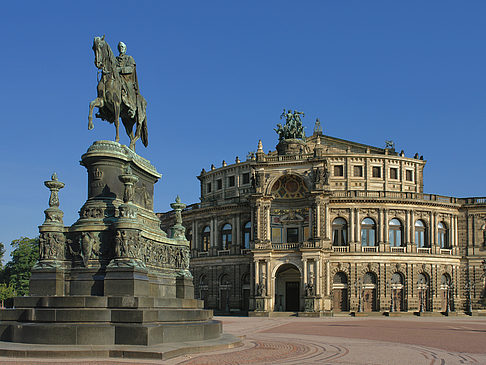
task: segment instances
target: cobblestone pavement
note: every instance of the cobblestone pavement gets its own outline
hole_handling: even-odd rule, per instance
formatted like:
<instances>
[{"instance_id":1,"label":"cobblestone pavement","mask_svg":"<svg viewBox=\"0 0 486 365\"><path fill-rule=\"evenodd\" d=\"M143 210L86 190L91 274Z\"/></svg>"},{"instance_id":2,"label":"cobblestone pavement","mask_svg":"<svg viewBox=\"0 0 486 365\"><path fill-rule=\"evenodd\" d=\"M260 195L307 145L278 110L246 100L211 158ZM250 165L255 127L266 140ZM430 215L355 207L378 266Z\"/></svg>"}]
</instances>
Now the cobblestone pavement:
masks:
<instances>
[{"instance_id":1,"label":"cobblestone pavement","mask_svg":"<svg viewBox=\"0 0 486 365\"><path fill-rule=\"evenodd\" d=\"M167 361L168 365L182 364L186 365L221 364L399 364L486 364L486 319L464 317L456 318L384 318L378 317L359 318L241 318L219 317L224 323L225 332L245 337L244 345L239 348L208 353L183 356Z\"/></svg>"},{"instance_id":2,"label":"cobblestone pavement","mask_svg":"<svg viewBox=\"0 0 486 365\"><path fill-rule=\"evenodd\" d=\"M244 336L243 345L232 349L182 356L162 362L151 361L115 360L72 360L12 359L0 358L0 365L27 364L71 364L75 365L114 364L164 364L168 365L271 364L405 364L417 365L468 364L486 364L486 318L474 317L443 317L431 318L403 317L397 318L377 317L355 318L342 317L322 318L259 318L237 317L214 317L224 322L224 331L238 336Z\"/></svg>"}]
</instances>

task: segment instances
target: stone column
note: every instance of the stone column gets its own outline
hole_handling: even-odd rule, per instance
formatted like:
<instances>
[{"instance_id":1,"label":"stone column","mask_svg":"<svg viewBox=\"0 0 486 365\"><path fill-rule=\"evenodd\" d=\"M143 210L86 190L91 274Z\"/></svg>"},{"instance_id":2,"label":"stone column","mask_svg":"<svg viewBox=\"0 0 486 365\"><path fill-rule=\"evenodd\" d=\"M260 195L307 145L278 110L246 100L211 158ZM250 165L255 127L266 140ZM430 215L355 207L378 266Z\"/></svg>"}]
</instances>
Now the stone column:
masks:
<instances>
[{"instance_id":1,"label":"stone column","mask_svg":"<svg viewBox=\"0 0 486 365\"><path fill-rule=\"evenodd\" d=\"M411 210L410 213L410 227L409 225L410 231L410 251L408 252L417 252L417 247L415 243L415 219L415 215L413 210Z\"/></svg>"},{"instance_id":2,"label":"stone column","mask_svg":"<svg viewBox=\"0 0 486 365\"><path fill-rule=\"evenodd\" d=\"M215 217L211 217L210 224L210 245L209 254L214 256L217 255L218 246L217 241L218 232L216 230L217 225L216 223L216 219Z\"/></svg>"},{"instance_id":3,"label":"stone column","mask_svg":"<svg viewBox=\"0 0 486 365\"><path fill-rule=\"evenodd\" d=\"M331 235L330 234L330 229L331 231L330 225L329 208L329 204L325 203L325 218L324 216L325 222L325 232L324 237L326 240L330 240Z\"/></svg>"},{"instance_id":4,"label":"stone column","mask_svg":"<svg viewBox=\"0 0 486 365\"><path fill-rule=\"evenodd\" d=\"M354 208L350 208L350 216L348 229L349 233L349 245L351 248L354 244L355 240L355 210Z\"/></svg>"},{"instance_id":5,"label":"stone column","mask_svg":"<svg viewBox=\"0 0 486 365\"><path fill-rule=\"evenodd\" d=\"M192 251L199 251L200 247L198 230L197 229L197 222L195 218L192 222Z\"/></svg>"}]
</instances>

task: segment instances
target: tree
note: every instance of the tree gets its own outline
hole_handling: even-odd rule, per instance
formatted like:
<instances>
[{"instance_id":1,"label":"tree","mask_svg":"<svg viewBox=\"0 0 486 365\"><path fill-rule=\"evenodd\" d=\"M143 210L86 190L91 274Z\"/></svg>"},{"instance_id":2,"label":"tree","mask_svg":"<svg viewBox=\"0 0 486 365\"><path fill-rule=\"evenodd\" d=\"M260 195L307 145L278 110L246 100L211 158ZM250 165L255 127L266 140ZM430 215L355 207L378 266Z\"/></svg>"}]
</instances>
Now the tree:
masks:
<instances>
[{"instance_id":1,"label":"tree","mask_svg":"<svg viewBox=\"0 0 486 365\"><path fill-rule=\"evenodd\" d=\"M33 239L25 237L21 237L20 239L13 240L11 243L13 250L11 254L12 259L6 264L3 273L3 281L6 285L6 291L11 290L7 287L12 287L15 291L17 295L23 296L29 294L29 281L31 274L31 268L35 265L39 258L39 239L37 238Z\"/></svg>"},{"instance_id":2,"label":"tree","mask_svg":"<svg viewBox=\"0 0 486 365\"><path fill-rule=\"evenodd\" d=\"M8 285L4 283L1 283L0 286L0 294L1 308L4 308L4 303L6 299L15 297L17 295L15 289L12 285Z\"/></svg>"}]
</instances>

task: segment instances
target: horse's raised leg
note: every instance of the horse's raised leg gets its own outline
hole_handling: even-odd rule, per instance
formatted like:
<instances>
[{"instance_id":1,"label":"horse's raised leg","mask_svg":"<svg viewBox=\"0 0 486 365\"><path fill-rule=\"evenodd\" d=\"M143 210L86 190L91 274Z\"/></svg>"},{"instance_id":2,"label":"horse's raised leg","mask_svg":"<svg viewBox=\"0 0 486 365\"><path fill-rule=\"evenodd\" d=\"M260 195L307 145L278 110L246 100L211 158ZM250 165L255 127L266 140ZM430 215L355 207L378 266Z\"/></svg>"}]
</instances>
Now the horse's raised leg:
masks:
<instances>
[{"instance_id":1,"label":"horse's raised leg","mask_svg":"<svg viewBox=\"0 0 486 365\"><path fill-rule=\"evenodd\" d=\"M88 129L90 130L94 128L93 119L93 111L94 107L96 107L100 108L104 106L104 102L102 98L97 97L97 98L90 102L90 106L88 120L89 121L88 125Z\"/></svg>"}]
</instances>

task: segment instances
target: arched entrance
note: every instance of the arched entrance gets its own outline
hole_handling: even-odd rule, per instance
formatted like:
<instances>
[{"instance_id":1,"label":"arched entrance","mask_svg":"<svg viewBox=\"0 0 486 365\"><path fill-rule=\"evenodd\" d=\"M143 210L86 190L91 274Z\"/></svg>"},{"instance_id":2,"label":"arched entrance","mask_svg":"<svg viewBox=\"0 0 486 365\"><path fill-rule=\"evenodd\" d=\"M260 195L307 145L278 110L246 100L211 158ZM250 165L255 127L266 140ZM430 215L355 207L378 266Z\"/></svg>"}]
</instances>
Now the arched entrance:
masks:
<instances>
[{"instance_id":1,"label":"arched entrance","mask_svg":"<svg viewBox=\"0 0 486 365\"><path fill-rule=\"evenodd\" d=\"M242 279L242 287L241 302L242 300L241 306L241 310L245 312L248 312L249 308L250 288L250 276L249 274L245 274Z\"/></svg>"},{"instance_id":2,"label":"arched entrance","mask_svg":"<svg viewBox=\"0 0 486 365\"><path fill-rule=\"evenodd\" d=\"M208 309L208 283L206 275L202 274L200 277L199 282L199 299L204 301L204 308L207 309Z\"/></svg>"},{"instance_id":3,"label":"arched entrance","mask_svg":"<svg viewBox=\"0 0 486 365\"><path fill-rule=\"evenodd\" d=\"M300 288L301 278L299 269L294 264L283 264L278 269L275 276L275 304L274 311L296 312L300 310Z\"/></svg>"},{"instance_id":4,"label":"arched entrance","mask_svg":"<svg viewBox=\"0 0 486 365\"><path fill-rule=\"evenodd\" d=\"M393 311L405 311L404 300L404 280L402 274L396 271L392 276L391 283L392 307Z\"/></svg>"},{"instance_id":5,"label":"arched entrance","mask_svg":"<svg viewBox=\"0 0 486 365\"><path fill-rule=\"evenodd\" d=\"M337 272L333 278L332 292L333 302L333 311L337 312L348 311L349 309L348 302L349 304L348 297L348 280L347 275L343 272Z\"/></svg>"},{"instance_id":6,"label":"arched entrance","mask_svg":"<svg viewBox=\"0 0 486 365\"><path fill-rule=\"evenodd\" d=\"M229 276L227 274L223 274L220 279L219 288L219 295L220 293L219 300L219 310L226 313L230 312L230 307L229 303L230 295L231 284Z\"/></svg>"},{"instance_id":7,"label":"arched entrance","mask_svg":"<svg viewBox=\"0 0 486 365\"><path fill-rule=\"evenodd\" d=\"M377 311L377 306L377 279L375 274L371 272L367 272L364 276L363 281L363 311L366 312Z\"/></svg>"},{"instance_id":8,"label":"arched entrance","mask_svg":"<svg viewBox=\"0 0 486 365\"><path fill-rule=\"evenodd\" d=\"M446 273L441 276L440 284L441 294L441 302L442 312L448 312L452 310L451 299L452 295L451 290L451 280L450 275Z\"/></svg>"},{"instance_id":9,"label":"arched entrance","mask_svg":"<svg viewBox=\"0 0 486 365\"><path fill-rule=\"evenodd\" d=\"M419 303L418 308L420 312L426 311L430 311L430 291L429 278L427 274L425 273L420 273L418 276L417 287L418 291Z\"/></svg>"}]
</instances>

